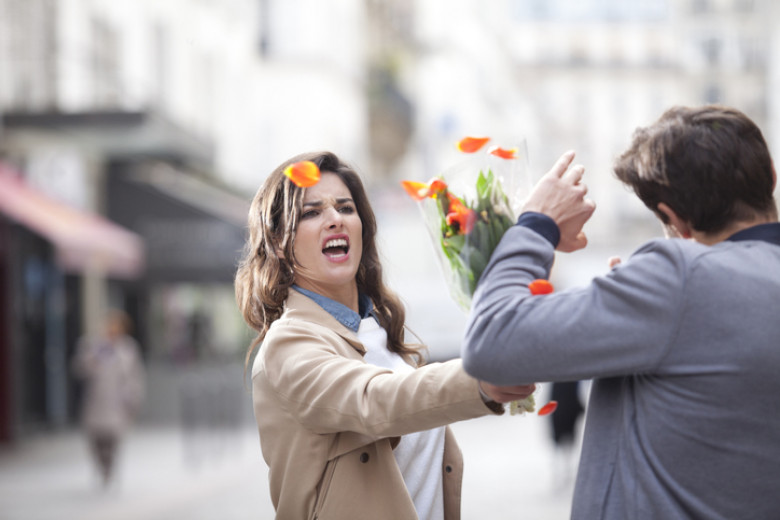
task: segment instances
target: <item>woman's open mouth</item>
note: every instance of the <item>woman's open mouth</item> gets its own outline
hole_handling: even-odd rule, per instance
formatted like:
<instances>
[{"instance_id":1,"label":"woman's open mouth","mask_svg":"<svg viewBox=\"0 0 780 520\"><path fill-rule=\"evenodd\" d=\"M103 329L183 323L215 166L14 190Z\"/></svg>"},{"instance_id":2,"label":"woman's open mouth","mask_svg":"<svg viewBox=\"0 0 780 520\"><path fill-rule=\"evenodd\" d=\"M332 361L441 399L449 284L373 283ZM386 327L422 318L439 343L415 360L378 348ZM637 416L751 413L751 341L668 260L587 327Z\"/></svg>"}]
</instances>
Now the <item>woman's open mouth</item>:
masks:
<instances>
[{"instance_id":1,"label":"woman's open mouth","mask_svg":"<svg viewBox=\"0 0 780 520\"><path fill-rule=\"evenodd\" d=\"M335 260L341 259L347 255L349 251L349 244L346 238L334 238L326 241L322 251L328 258Z\"/></svg>"}]
</instances>

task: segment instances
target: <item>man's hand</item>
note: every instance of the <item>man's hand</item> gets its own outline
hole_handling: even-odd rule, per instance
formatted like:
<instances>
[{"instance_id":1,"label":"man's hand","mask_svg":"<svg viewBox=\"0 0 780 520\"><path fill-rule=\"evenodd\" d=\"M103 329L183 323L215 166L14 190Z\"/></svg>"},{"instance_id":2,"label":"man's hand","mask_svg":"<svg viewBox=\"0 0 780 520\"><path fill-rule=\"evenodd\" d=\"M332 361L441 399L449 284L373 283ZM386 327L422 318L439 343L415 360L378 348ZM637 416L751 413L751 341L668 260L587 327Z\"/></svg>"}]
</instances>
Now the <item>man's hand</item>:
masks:
<instances>
[{"instance_id":1,"label":"man's hand","mask_svg":"<svg viewBox=\"0 0 780 520\"><path fill-rule=\"evenodd\" d=\"M481 390L487 397L496 402L503 403L524 399L532 394L536 388L536 384L507 386L496 386L480 380L479 385Z\"/></svg>"},{"instance_id":2,"label":"man's hand","mask_svg":"<svg viewBox=\"0 0 780 520\"><path fill-rule=\"evenodd\" d=\"M569 168L575 156L574 152L570 151L562 155L551 169L536 183L522 211L533 211L547 215L555 221L559 228L561 235L560 241L556 249L563 252L570 252L584 248L587 244L587 238L582 230L584 225L594 212L596 204L591 200L585 198L587 187L581 182L584 174L584 167L580 165Z\"/></svg>"}]
</instances>

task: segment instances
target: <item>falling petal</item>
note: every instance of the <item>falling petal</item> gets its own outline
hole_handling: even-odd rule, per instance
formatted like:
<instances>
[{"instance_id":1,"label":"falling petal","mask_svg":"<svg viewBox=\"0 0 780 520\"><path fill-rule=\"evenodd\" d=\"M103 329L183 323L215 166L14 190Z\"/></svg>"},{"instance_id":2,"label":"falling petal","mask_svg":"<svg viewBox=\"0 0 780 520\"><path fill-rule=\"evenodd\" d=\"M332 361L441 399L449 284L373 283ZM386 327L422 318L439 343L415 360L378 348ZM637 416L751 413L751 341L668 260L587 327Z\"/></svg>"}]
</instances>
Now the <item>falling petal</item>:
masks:
<instances>
[{"instance_id":1,"label":"falling petal","mask_svg":"<svg viewBox=\"0 0 780 520\"><path fill-rule=\"evenodd\" d=\"M537 415L542 416L548 415L552 413L556 410L558 405L557 401L553 400L541 407L537 413Z\"/></svg>"},{"instance_id":2,"label":"falling petal","mask_svg":"<svg viewBox=\"0 0 780 520\"><path fill-rule=\"evenodd\" d=\"M516 159L516 154L518 150L517 148L505 149L497 146L493 146L495 147L490 148L489 153L495 156L505 159Z\"/></svg>"},{"instance_id":3,"label":"falling petal","mask_svg":"<svg viewBox=\"0 0 780 520\"><path fill-rule=\"evenodd\" d=\"M465 137L458 142L457 145L458 150L465 153L472 153L476 152L482 148L490 139L489 137Z\"/></svg>"},{"instance_id":4,"label":"falling petal","mask_svg":"<svg viewBox=\"0 0 780 520\"><path fill-rule=\"evenodd\" d=\"M284 170L284 174L296 185L303 188L309 187L315 185L320 179L321 174L318 166L314 163L310 161L303 161L292 164Z\"/></svg>"},{"instance_id":5,"label":"falling petal","mask_svg":"<svg viewBox=\"0 0 780 520\"><path fill-rule=\"evenodd\" d=\"M427 197L435 197L435 195L447 189L446 183L441 179L437 177L432 179L428 184L415 181L401 181L401 185L410 196L415 200L419 201L424 199Z\"/></svg>"},{"instance_id":6,"label":"falling petal","mask_svg":"<svg viewBox=\"0 0 780 520\"><path fill-rule=\"evenodd\" d=\"M430 189L429 185L421 182L404 180L406 181L401 181L401 185L410 196L412 198L417 201L423 200L424 198L428 197L430 193Z\"/></svg>"},{"instance_id":7,"label":"falling petal","mask_svg":"<svg viewBox=\"0 0 780 520\"><path fill-rule=\"evenodd\" d=\"M549 294L553 292L553 286L548 280L542 279L534 279L528 286L530 291L532 295L536 295Z\"/></svg>"}]
</instances>

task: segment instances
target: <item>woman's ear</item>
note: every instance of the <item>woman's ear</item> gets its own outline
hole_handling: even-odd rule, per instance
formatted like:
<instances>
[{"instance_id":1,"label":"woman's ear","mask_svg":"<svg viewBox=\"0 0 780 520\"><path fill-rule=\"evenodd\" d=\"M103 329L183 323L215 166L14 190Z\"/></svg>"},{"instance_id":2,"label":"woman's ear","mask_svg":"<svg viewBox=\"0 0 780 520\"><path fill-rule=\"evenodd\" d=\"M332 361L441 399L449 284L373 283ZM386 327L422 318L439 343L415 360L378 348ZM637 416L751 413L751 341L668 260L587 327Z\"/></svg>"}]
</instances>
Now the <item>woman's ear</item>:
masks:
<instances>
[{"instance_id":1,"label":"woman's ear","mask_svg":"<svg viewBox=\"0 0 780 520\"><path fill-rule=\"evenodd\" d=\"M692 234L691 226L677 215L669 206L662 202L657 205L658 211L666 216L668 221L667 228L671 229L678 236L686 239L691 238Z\"/></svg>"}]
</instances>

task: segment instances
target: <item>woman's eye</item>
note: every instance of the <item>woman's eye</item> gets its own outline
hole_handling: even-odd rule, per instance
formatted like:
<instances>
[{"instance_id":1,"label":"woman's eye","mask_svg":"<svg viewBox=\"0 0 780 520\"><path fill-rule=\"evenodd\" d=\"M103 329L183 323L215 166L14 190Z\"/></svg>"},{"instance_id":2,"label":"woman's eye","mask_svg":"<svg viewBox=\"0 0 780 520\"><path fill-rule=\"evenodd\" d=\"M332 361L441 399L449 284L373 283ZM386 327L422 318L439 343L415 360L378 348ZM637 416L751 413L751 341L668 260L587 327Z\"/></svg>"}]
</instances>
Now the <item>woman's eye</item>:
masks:
<instances>
[{"instance_id":1,"label":"woman's eye","mask_svg":"<svg viewBox=\"0 0 780 520\"><path fill-rule=\"evenodd\" d=\"M341 213L350 214L354 213L355 212L355 208L352 206L342 206L339 210Z\"/></svg>"},{"instance_id":2,"label":"woman's eye","mask_svg":"<svg viewBox=\"0 0 780 520\"><path fill-rule=\"evenodd\" d=\"M304 212L301 216L301 219L305 219L314 217L318 214L318 210L309 210Z\"/></svg>"}]
</instances>

